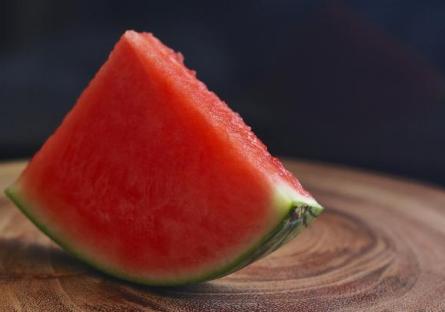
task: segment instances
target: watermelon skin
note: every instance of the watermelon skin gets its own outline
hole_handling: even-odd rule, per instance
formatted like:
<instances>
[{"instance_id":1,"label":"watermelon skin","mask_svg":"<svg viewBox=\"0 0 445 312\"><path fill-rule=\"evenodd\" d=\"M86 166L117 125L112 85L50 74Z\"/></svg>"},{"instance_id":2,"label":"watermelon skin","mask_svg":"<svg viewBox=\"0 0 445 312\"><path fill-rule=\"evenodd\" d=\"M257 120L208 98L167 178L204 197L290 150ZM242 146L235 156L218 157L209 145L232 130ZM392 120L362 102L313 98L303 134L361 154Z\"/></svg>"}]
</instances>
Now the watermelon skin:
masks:
<instances>
[{"instance_id":1,"label":"watermelon skin","mask_svg":"<svg viewBox=\"0 0 445 312\"><path fill-rule=\"evenodd\" d=\"M178 285L207 280L228 274L271 252L293 237L324 210L277 159L273 158L238 115L204 86L182 63L182 56L173 52L151 35L129 31L124 34L107 60L61 125L34 157L17 182L5 192L32 222L67 251L98 269L124 279L150 285Z\"/></svg>"}]
</instances>

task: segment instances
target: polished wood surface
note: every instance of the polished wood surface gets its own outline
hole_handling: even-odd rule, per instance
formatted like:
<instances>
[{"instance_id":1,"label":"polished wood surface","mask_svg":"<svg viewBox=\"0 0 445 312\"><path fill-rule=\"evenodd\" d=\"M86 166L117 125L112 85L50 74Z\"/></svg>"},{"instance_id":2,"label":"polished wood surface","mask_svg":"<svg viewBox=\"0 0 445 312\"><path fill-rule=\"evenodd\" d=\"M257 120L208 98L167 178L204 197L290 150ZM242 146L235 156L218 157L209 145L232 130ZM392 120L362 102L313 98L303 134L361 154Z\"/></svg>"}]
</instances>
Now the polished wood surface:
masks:
<instances>
[{"instance_id":1,"label":"polished wood surface","mask_svg":"<svg viewBox=\"0 0 445 312\"><path fill-rule=\"evenodd\" d=\"M153 288L138 286L108 277L75 260L53 244L30 223L4 196L0 195L0 311L270 311L445 311L445 191L434 187L344 168L326 165L287 161L286 164L325 207L327 211L296 239L273 254L238 272L218 280L193 286L173 288ZM24 166L23 161L0 164L0 189L3 189L15 179Z\"/></svg>"}]
</instances>

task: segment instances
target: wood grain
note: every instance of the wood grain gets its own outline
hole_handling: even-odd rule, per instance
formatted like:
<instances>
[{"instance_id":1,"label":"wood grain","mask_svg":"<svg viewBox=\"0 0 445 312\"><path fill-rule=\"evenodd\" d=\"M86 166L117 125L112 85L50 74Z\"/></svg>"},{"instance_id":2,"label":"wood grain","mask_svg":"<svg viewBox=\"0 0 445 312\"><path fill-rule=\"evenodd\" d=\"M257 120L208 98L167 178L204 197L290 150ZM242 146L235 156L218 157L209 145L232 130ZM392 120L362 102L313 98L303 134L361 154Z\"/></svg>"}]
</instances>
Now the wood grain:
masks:
<instances>
[{"instance_id":1,"label":"wood grain","mask_svg":"<svg viewBox=\"0 0 445 312\"><path fill-rule=\"evenodd\" d=\"M108 277L74 260L53 244L30 223L4 196L0 196L0 311L358 311L445 311L445 192L437 188L338 167L288 161L287 165L326 208L326 212L308 229L288 245L260 261L232 275L212 282L182 288L152 288L137 286ZM23 161L0 165L0 188L4 189L18 174L23 167Z\"/></svg>"}]
</instances>

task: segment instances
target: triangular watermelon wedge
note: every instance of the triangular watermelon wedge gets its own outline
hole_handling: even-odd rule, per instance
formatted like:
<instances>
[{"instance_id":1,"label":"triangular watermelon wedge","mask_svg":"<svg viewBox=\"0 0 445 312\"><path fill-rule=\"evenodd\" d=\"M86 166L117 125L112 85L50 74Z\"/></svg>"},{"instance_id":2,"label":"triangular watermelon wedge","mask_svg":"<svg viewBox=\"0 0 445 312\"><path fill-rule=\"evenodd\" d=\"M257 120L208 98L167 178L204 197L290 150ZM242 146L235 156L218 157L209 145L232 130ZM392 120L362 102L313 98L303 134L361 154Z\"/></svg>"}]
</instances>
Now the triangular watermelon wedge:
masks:
<instances>
[{"instance_id":1,"label":"triangular watermelon wedge","mask_svg":"<svg viewBox=\"0 0 445 312\"><path fill-rule=\"evenodd\" d=\"M181 56L165 46L151 34L126 31L104 64L56 131L33 158L17 182L5 191L28 218L64 249L98 269L124 279L150 285L177 285L208 280L230 273L271 252L295 235L324 210L277 159L273 158L240 117L204 85L183 64Z\"/></svg>"}]
</instances>

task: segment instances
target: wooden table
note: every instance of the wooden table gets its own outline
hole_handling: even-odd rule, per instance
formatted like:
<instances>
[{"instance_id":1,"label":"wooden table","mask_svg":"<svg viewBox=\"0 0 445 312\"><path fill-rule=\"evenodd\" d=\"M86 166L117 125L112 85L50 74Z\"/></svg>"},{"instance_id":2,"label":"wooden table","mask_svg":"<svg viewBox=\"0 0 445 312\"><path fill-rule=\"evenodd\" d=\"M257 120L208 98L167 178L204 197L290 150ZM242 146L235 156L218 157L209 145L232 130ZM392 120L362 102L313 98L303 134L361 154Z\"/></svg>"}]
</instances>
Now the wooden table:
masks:
<instances>
[{"instance_id":1,"label":"wooden table","mask_svg":"<svg viewBox=\"0 0 445 312\"><path fill-rule=\"evenodd\" d=\"M0 196L0 311L246 311L445 311L445 193L442 189L349 169L325 165L288 161L287 166L300 177L303 183L327 209L325 213L308 229L288 245L260 261L232 275L212 282L180 288L152 288L137 286L108 277L76 261L55 246L28 221L4 196ZM24 166L23 162L0 164L0 188L4 189L17 176Z\"/></svg>"}]
</instances>

